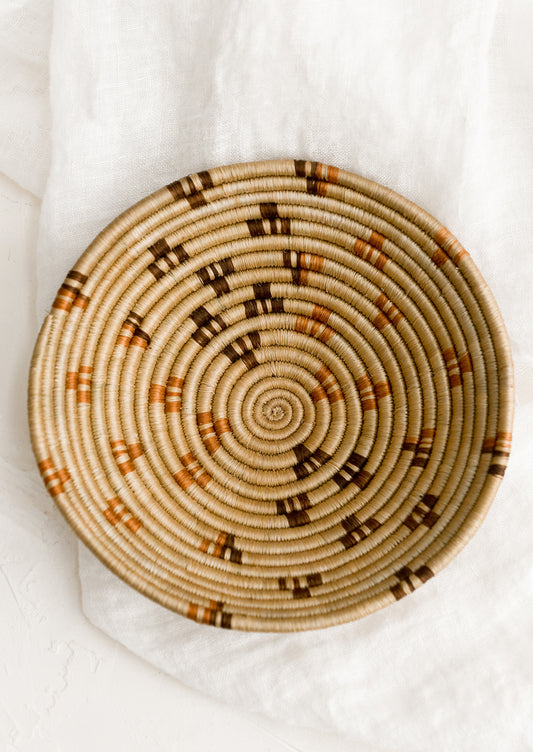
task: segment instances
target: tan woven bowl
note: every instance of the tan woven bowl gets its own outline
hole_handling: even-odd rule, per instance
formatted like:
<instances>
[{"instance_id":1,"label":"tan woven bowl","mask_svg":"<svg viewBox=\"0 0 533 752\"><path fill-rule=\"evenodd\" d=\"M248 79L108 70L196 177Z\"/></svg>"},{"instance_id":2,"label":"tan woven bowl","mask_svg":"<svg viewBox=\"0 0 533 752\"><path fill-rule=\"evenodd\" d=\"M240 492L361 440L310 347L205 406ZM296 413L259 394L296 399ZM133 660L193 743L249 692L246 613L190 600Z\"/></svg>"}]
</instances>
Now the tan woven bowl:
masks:
<instances>
[{"instance_id":1,"label":"tan woven bowl","mask_svg":"<svg viewBox=\"0 0 533 752\"><path fill-rule=\"evenodd\" d=\"M67 275L40 332L31 363L29 411L33 448L47 489L77 534L108 567L141 593L197 622L242 630L289 631L326 627L364 616L409 594L442 569L463 547L483 520L504 474L510 449L513 408L512 362L505 329L494 299L468 254L448 230L421 209L387 188L339 169L311 161L277 160L220 167L191 175L162 188L121 215L98 236Z\"/></svg>"}]
</instances>

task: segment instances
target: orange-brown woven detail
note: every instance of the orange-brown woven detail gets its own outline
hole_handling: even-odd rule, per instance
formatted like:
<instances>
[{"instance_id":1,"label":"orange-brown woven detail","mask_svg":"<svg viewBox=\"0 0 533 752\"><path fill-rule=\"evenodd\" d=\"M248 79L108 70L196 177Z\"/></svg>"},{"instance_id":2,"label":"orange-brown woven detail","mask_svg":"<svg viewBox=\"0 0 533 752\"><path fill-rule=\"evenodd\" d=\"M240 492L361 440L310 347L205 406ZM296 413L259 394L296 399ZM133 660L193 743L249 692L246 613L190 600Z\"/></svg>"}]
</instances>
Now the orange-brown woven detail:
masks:
<instances>
[{"instance_id":1,"label":"orange-brown woven detail","mask_svg":"<svg viewBox=\"0 0 533 752\"><path fill-rule=\"evenodd\" d=\"M278 160L219 167L173 181L120 216L97 237L66 276L40 332L30 369L29 412L33 447L45 486L78 535L109 568L140 592L200 624L243 630L288 631L325 627L361 617L407 596L432 578L460 551L481 523L504 476L510 452L513 411L513 377L509 344L497 305L471 258L449 231L421 209L390 190L346 171L311 160Z\"/></svg>"}]
</instances>

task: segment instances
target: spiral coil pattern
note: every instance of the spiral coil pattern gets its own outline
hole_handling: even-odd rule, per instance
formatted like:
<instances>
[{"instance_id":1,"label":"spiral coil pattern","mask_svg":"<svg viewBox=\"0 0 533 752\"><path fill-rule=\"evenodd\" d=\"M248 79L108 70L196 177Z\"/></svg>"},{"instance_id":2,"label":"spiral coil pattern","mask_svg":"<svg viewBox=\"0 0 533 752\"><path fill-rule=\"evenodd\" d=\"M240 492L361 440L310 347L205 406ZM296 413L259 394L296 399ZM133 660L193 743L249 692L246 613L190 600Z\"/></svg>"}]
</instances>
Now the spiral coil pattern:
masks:
<instances>
[{"instance_id":1,"label":"spiral coil pattern","mask_svg":"<svg viewBox=\"0 0 533 752\"><path fill-rule=\"evenodd\" d=\"M66 277L39 335L31 367L29 409L33 447L46 487L80 537L117 575L161 604L199 622L227 628L284 631L323 627L360 617L407 595L443 568L478 528L503 477L510 450L513 399L512 368L507 337L496 305L470 257L448 230L419 208L388 189L336 168L311 161L279 160L220 167L188 176L159 190L120 216L97 237Z\"/></svg>"}]
</instances>

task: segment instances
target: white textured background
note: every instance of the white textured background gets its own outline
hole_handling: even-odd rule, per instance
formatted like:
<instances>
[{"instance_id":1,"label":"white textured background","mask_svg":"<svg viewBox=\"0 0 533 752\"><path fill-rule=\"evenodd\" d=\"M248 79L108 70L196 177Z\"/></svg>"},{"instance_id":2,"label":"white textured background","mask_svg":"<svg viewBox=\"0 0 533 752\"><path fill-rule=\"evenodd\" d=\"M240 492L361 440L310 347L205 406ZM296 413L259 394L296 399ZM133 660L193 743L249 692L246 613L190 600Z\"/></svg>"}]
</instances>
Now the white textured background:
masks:
<instances>
[{"instance_id":1,"label":"white textured background","mask_svg":"<svg viewBox=\"0 0 533 752\"><path fill-rule=\"evenodd\" d=\"M449 0L364 3L338 0L330 3L166 0L155 9L137 0L2 0L0 7L0 291L2 338L0 393L0 751L59 752L74 750L271 750L386 752L527 752L533 749L533 522L531 485L533 400L533 211L533 4L528 0ZM243 653L238 634L222 642L162 615L134 598L82 550L42 486L29 445L25 404L29 360L42 317L65 272L94 234L126 206L169 180L220 163L283 155L316 157L386 183L422 205L452 229L474 257L495 294L507 324L515 358L517 405L513 454L505 481L487 520L464 552L434 582L395 606L354 625L300 639L290 654L283 639L242 638L250 649ZM201 695L127 650L122 641L199 689ZM321 675L321 650L329 654L337 672ZM275 720L244 713L243 707L261 708ZM320 730L286 726L286 721L314 724ZM342 730L345 739L324 734L325 727ZM161 46L175 51L161 62ZM297 115L292 104L301 95L303 105ZM118 598L125 607L112 617Z\"/></svg>"}]
</instances>

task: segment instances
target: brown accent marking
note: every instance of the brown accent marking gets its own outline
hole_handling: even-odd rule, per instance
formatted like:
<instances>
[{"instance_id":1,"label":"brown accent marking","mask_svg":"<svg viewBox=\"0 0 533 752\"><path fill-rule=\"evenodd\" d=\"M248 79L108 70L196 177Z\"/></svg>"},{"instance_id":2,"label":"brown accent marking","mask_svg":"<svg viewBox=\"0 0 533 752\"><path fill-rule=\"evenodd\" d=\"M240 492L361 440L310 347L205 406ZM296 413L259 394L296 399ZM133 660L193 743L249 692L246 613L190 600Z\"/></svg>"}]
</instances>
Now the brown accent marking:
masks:
<instances>
[{"instance_id":1,"label":"brown accent marking","mask_svg":"<svg viewBox=\"0 0 533 752\"><path fill-rule=\"evenodd\" d=\"M410 581L410 577L413 575L413 571L411 570L409 566L403 566L397 573L396 571L396 575L402 582L402 580L406 582L412 593L415 589L414 584Z\"/></svg>"},{"instance_id":2,"label":"brown accent marking","mask_svg":"<svg viewBox=\"0 0 533 752\"><path fill-rule=\"evenodd\" d=\"M293 466L293 470L298 480L306 477L323 465L327 463L331 459L331 455L325 452L322 449L318 448L312 453L311 453L304 459ZM306 449L305 445L297 445ZM303 450L299 450L303 453Z\"/></svg>"},{"instance_id":3,"label":"brown accent marking","mask_svg":"<svg viewBox=\"0 0 533 752\"><path fill-rule=\"evenodd\" d=\"M342 525L347 534L343 535L339 540L347 549L352 547L366 538L380 527L380 523L374 518L369 518L362 523L355 514L351 514L342 520Z\"/></svg>"},{"instance_id":4,"label":"brown accent marking","mask_svg":"<svg viewBox=\"0 0 533 752\"><path fill-rule=\"evenodd\" d=\"M469 256L468 252L462 247L457 250L457 251L455 255L452 260L455 265L458 266L462 258Z\"/></svg>"},{"instance_id":5,"label":"brown accent marking","mask_svg":"<svg viewBox=\"0 0 533 752\"><path fill-rule=\"evenodd\" d=\"M328 173L327 178L328 182L336 184L338 183L339 172L339 168L337 167L332 166L328 167Z\"/></svg>"},{"instance_id":6,"label":"brown accent marking","mask_svg":"<svg viewBox=\"0 0 533 752\"><path fill-rule=\"evenodd\" d=\"M265 282L263 283L259 283L253 284L253 288L254 298L257 300L262 300L271 299L271 282Z\"/></svg>"},{"instance_id":7,"label":"brown accent marking","mask_svg":"<svg viewBox=\"0 0 533 752\"><path fill-rule=\"evenodd\" d=\"M439 497L432 494L426 494L421 499L414 507L412 511L403 523L412 531L416 530L420 524L431 528L441 516L432 510L437 503Z\"/></svg>"},{"instance_id":8,"label":"brown accent marking","mask_svg":"<svg viewBox=\"0 0 533 752\"><path fill-rule=\"evenodd\" d=\"M296 510L291 512L285 513L290 527L298 527L307 524L311 521L308 512L304 510Z\"/></svg>"},{"instance_id":9,"label":"brown accent marking","mask_svg":"<svg viewBox=\"0 0 533 752\"><path fill-rule=\"evenodd\" d=\"M242 360L248 370L250 370L259 365L253 351L248 351L242 355Z\"/></svg>"},{"instance_id":10,"label":"brown accent marking","mask_svg":"<svg viewBox=\"0 0 533 752\"><path fill-rule=\"evenodd\" d=\"M169 413L180 412L182 404L182 388L184 383L184 379L180 377L170 377L167 382L167 386L165 396L165 413Z\"/></svg>"},{"instance_id":11,"label":"brown accent marking","mask_svg":"<svg viewBox=\"0 0 533 752\"><path fill-rule=\"evenodd\" d=\"M198 192L192 194L186 197L192 209L197 208L201 206L207 205L207 202L202 192L198 190Z\"/></svg>"},{"instance_id":12,"label":"brown accent marking","mask_svg":"<svg viewBox=\"0 0 533 752\"><path fill-rule=\"evenodd\" d=\"M66 468L62 468L58 470L57 475L59 480L62 485L70 479L70 475L67 469Z\"/></svg>"},{"instance_id":13,"label":"brown accent marking","mask_svg":"<svg viewBox=\"0 0 533 752\"><path fill-rule=\"evenodd\" d=\"M402 450L405 451L415 452L418 446L418 439L410 437L407 437L402 446Z\"/></svg>"},{"instance_id":14,"label":"brown accent marking","mask_svg":"<svg viewBox=\"0 0 533 752\"><path fill-rule=\"evenodd\" d=\"M372 387L372 383L369 378L365 373L357 379L356 384L357 384L357 388L360 392L364 390L365 389L371 389Z\"/></svg>"},{"instance_id":15,"label":"brown accent marking","mask_svg":"<svg viewBox=\"0 0 533 752\"><path fill-rule=\"evenodd\" d=\"M365 374L356 380L356 385L360 395L361 406L364 412L371 410L375 410L377 407L376 398L370 378Z\"/></svg>"},{"instance_id":16,"label":"brown accent marking","mask_svg":"<svg viewBox=\"0 0 533 752\"><path fill-rule=\"evenodd\" d=\"M375 246L360 239L356 238L354 242L353 250L356 256L370 263L380 271L382 271L388 260L388 256L379 250Z\"/></svg>"},{"instance_id":17,"label":"brown accent marking","mask_svg":"<svg viewBox=\"0 0 533 752\"><path fill-rule=\"evenodd\" d=\"M90 366L80 366L77 382L77 400L78 404L90 404L91 400L91 395L90 391L92 367Z\"/></svg>"},{"instance_id":18,"label":"brown accent marking","mask_svg":"<svg viewBox=\"0 0 533 752\"><path fill-rule=\"evenodd\" d=\"M68 290L63 286L59 290L55 299L51 307L59 310L70 311L75 294Z\"/></svg>"},{"instance_id":19,"label":"brown accent marking","mask_svg":"<svg viewBox=\"0 0 533 752\"><path fill-rule=\"evenodd\" d=\"M177 255L178 259L179 262L182 263L188 259L189 255L183 246L183 245L179 244L171 249Z\"/></svg>"},{"instance_id":20,"label":"brown accent marking","mask_svg":"<svg viewBox=\"0 0 533 752\"><path fill-rule=\"evenodd\" d=\"M198 178L199 178L204 189L208 189L214 187L213 181L209 171L205 170L197 173Z\"/></svg>"},{"instance_id":21,"label":"brown accent marking","mask_svg":"<svg viewBox=\"0 0 533 752\"><path fill-rule=\"evenodd\" d=\"M81 293L78 293L76 298L74 301L73 305L80 308L80 309L85 310L90 300L90 297Z\"/></svg>"},{"instance_id":22,"label":"brown accent marking","mask_svg":"<svg viewBox=\"0 0 533 752\"><path fill-rule=\"evenodd\" d=\"M205 488L209 482L212 478L211 477L207 472L203 472L197 477L196 481L201 488Z\"/></svg>"},{"instance_id":23,"label":"brown accent marking","mask_svg":"<svg viewBox=\"0 0 533 752\"><path fill-rule=\"evenodd\" d=\"M151 384L149 394L149 404L158 403L165 403L165 393L166 389L164 385L156 384Z\"/></svg>"},{"instance_id":24,"label":"brown accent marking","mask_svg":"<svg viewBox=\"0 0 533 752\"><path fill-rule=\"evenodd\" d=\"M321 322L317 322L313 319L309 319L309 334L314 337L325 343L329 341L333 335L335 333L333 329L326 325Z\"/></svg>"},{"instance_id":25,"label":"brown accent marking","mask_svg":"<svg viewBox=\"0 0 533 752\"><path fill-rule=\"evenodd\" d=\"M482 453L492 453L494 449L496 441L496 437L491 437L493 438L488 438L484 440L482 448Z\"/></svg>"},{"instance_id":26,"label":"brown accent marking","mask_svg":"<svg viewBox=\"0 0 533 752\"><path fill-rule=\"evenodd\" d=\"M398 583L394 585L390 587L390 589L397 601L398 600L399 600L408 594L403 590L403 588L402 583Z\"/></svg>"},{"instance_id":27,"label":"brown accent marking","mask_svg":"<svg viewBox=\"0 0 533 752\"><path fill-rule=\"evenodd\" d=\"M151 339L149 335L138 327L137 327L131 340L131 345L139 347L142 349L146 349L150 343Z\"/></svg>"},{"instance_id":28,"label":"brown accent marking","mask_svg":"<svg viewBox=\"0 0 533 752\"><path fill-rule=\"evenodd\" d=\"M312 399L315 403L319 401L328 397L327 393L321 385L317 385L310 393Z\"/></svg>"},{"instance_id":29,"label":"brown accent marking","mask_svg":"<svg viewBox=\"0 0 533 752\"><path fill-rule=\"evenodd\" d=\"M306 177L306 191L311 195L318 195L318 181L314 178L310 177Z\"/></svg>"},{"instance_id":30,"label":"brown accent marking","mask_svg":"<svg viewBox=\"0 0 533 752\"><path fill-rule=\"evenodd\" d=\"M429 512L424 518L421 524L429 528L433 527L433 526L437 521L439 518L441 516L434 512Z\"/></svg>"},{"instance_id":31,"label":"brown accent marking","mask_svg":"<svg viewBox=\"0 0 533 752\"><path fill-rule=\"evenodd\" d=\"M178 180L166 186L169 191L175 200L177 201L185 197L185 192L182 185L181 180Z\"/></svg>"},{"instance_id":32,"label":"brown accent marking","mask_svg":"<svg viewBox=\"0 0 533 752\"><path fill-rule=\"evenodd\" d=\"M222 532L217 536L216 543L205 539L201 541L198 547L202 552L210 555L216 558L227 559L227 554L229 551L229 560L235 563L242 563L242 551L234 546L235 536L232 534Z\"/></svg>"},{"instance_id":33,"label":"brown accent marking","mask_svg":"<svg viewBox=\"0 0 533 752\"><path fill-rule=\"evenodd\" d=\"M460 368L457 358L457 354L454 347L452 347L442 352L446 365L450 389L462 385L462 380Z\"/></svg>"},{"instance_id":34,"label":"brown accent marking","mask_svg":"<svg viewBox=\"0 0 533 752\"><path fill-rule=\"evenodd\" d=\"M441 226L437 231L433 237L435 241L438 245L443 245L451 238L451 234L449 230L445 227Z\"/></svg>"},{"instance_id":35,"label":"brown accent marking","mask_svg":"<svg viewBox=\"0 0 533 752\"><path fill-rule=\"evenodd\" d=\"M295 173L297 177L305 177L306 175L306 164L305 160L294 160L295 166Z\"/></svg>"},{"instance_id":36,"label":"brown accent marking","mask_svg":"<svg viewBox=\"0 0 533 752\"><path fill-rule=\"evenodd\" d=\"M314 452L312 456L315 459L321 464L324 464L331 459L331 455L327 453L323 450L319 448L317 448Z\"/></svg>"},{"instance_id":37,"label":"brown accent marking","mask_svg":"<svg viewBox=\"0 0 533 752\"><path fill-rule=\"evenodd\" d=\"M298 587L293 589L293 597L296 599L307 598L311 596L311 593L308 587Z\"/></svg>"},{"instance_id":38,"label":"brown accent marking","mask_svg":"<svg viewBox=\"0 0 533 752\"><path fill-rule=\"evenodd\" d=\"M263 219L247 219L247 224L249 232L252 237L258 237L266 234L264 230L263 223Z\"/></svg>"},{"instance_id":39,"label":"brown accent marking","mask_svg":"<svg viewBox=\"0 0 533 752\"><path fill-rule=\"evenodd\" d=\"M118 497L109 500L109 506L105 509L103 513L107 520L115 527L119 522L123 522L126 527L135 533L142 527L142 523L138 519L134 517L130 511Z\"/></svg>"},{"instance_id":40,"label":"brown accent marking","mask_svg":"<svg viewBox=\"0 0 533 752\"><path fill-rule=\"evenodd\" d=\"M440 247L432 254L431 260L435 263L438 268L442 267L449 258L444 251Z\"/></svg>"},{"instance_id":41,"label":"brown accent marking","mask_svg":"<svg viewBox=\"0 0 533 752\"><path fill-rule=\"evenodd\" d=\"M189 603L186 616L190 619L195 620L197 619L198 611L198 605L194 603Z\"/></svg>"},{"instance_id":42,"label":"brown accent marking","mask_svg":"<svg viewBox=\"0 0 533 752\"><path fill-rule=\"evenodd\" d=\"M73 269L66 275L66 278L74 279L75 281L79 282L81 287L86 281L87 281L88 277Z\"/></svg>"},{"instance_id":43,"label":"brown accent marking","mask_svg":"<svg viewBox=\"0 0 533 752\"><path fill-rule=\"evenodd\" d=\"M190 473L184 468L175 473L173 476L178 483L181 487L181 488L185 490L191 486L194 482L194 480Z\"/></svg>"},{"instance_id":44,"label":"brown accent marking","mask_svg":"<svg viewBox=\"0 0 533 752\"><path fill-rule=\"evenodd\" d=\"M358 486L361 491L369 484L374 475L365 470L360 470L357 474L353 479L353 482Z\"/></svg>"},{"instance_id":45,"label":"brown accent marking","mask_svg":"<svg viewBox=\"0 0 533 752\"><path fill-rule=\"evenodd\" d=\"M326 308L322 306L318 305L314 305L313 310L311 316L312 318L325 324L327 323L330 317L332 312Z\"/></svg>"},{"instance_id":46,"label":"brown accent marking","mask_svg":"<svg viewBox=\"0 0 533 752\"><path fill-rule=\"evenodd\" d=\"M250 234L253 237L263 236L268 234L275 235L290 235L291 233L290 219L285 217L280 217L278 216L266 219L252 219L246 220Z\"/></svg>"},{"instance_id":47,"label":"brown accent marking","mask_svg":"<svg viewBox=\"0 0 533 752\"><path fill-rule=\"evenodd\" d=\"M64 485L70 478L70 474L66 468L62 468L55 472L53 467L51 458L47 458L38 464L43 481L48 492L53 498L64 492Z\"/></svg>"},{"instance_id":48,"label":"brown accent marking","mask_svg":"<svg viewBox=\"0 0 533 752\"><path fill-rule=\"evenodd\" d=\"M273 218L278 218L279 216L277 205L275 202L270 202L266 203L260 203L259 206L261 217L270 219Z\"/></svg>"},{"instance_id":49,"label":"brown accent marking","mask_svg":"<svg viewBox=\"0 0 533 752\"><path fill-rule=\"evenodd\" d=\"M366 463L367 459L358 453L353 451L344 465L336 472L332 478L339 488L341 490L347 487L360 473ZM364 475L361 480L364 480Z\"/></svg>"},{"instance_id":50,"label":"brown accent marking","mask_svg":"<svg viewBox=\"0 0 533 752\"><path fill-rule=\"evenodd\" d=\"M448 363L451 361L456 360L456 354L455 349L452 347L447 349L442 353L445 361Z\"/></svg>"},{"instance_id":51,"label":"brown accent marking","mask_svg":"<svg viewBox=\"0 0 533 752\"><path fill-rule=\"evenodd\" d=\"M230 289L227 280L223 277L217 277L209 283L215 292L217 297L221 297L223 295L229 293Z\"/></svg>"},{"instance_id":52,"label":"brown accent marking","mask_svg":"<svg viewBox=\"0 0 533 752\"><path fill-rule=\"evenodd\" d=\"M378 330L381 330L386 326L391 323L388 319L384 314L380 312L376 316L373 320L373 324L377 327Z\"/></svg>"},{"instance_id":53,"label":"brown accent marking","mask_svg":"<svg viewBox=\"0 0 533 752\"><path fill-rule=\"evenodd\" d=\"M382 251L384 242L385 242L386 238L382 235L376 231L372 230L369 240L368 239L369 244L376 248L380 251Z\"/></svg>"},{"instance_id":54,"label":"brown accent marking","mask_svg":"<svg viewBox=\"0 0 533 752\"><path fill-rule=\"evenodd\" d=\"M45 486L49 494L53 497L55 497L64 492L64 485L70 478L70 474L66 468L62 468L57 471L55 471L51 458L47 458L38 463L38 467Z\"/></svg>"},{"instance_id":55,"label":"brown accent marking","mask_svg":"<svg viewBox=\"0 0 533 752\"><path fill-rule=\"evenodd\" d=\"M313 573L306 576L307 585L310 587L317 587L323 584L322 574L318 573Z\"/></svg>"},{"instance_id":56,"label":"brown accent marking","mask_svg":"<svg viewBox=\"0 0 533 752\"><path fill-rule=\"evenodd\" d=\"M229 422L227 418L221 418L214 421L214 427L217 434L220 434L231 431L230 427Z\"/></svg>"},{"instance_id":57,"label":"brown accent marking","mask_svg":"<svg viewBox=\"0 0 533 752\"><path fill-rule=\"evenodd\" d=\"M67 372L66 377L66 389L77 389L78 374L77 372Z\"/></svg>"},{"instance_id":58,"label":"brown accent marking","mask_svg":"<svg viewBox=\"0 0 533 752\"><path fill-rule=\"evenodd\" d=\"M165 276L165 272L159 268L155 262L152 262L147 268L153 275L156 280L158 280Z\"/></svg>"},{"instance_id":59,"label":"brown accent marking","mask_svg":"<svg viewBox=\"0 0 533 752\"><path fill-rule=\"evenodd\" d=\"M463 248L459 248L456 253L452 260L455 265L455 266L459 266L459 263L464 257L469 255L468 251L467 251Z\"/></svg>"},{"instance_id":60,"label":"brown accent marking","mask_svg":"<svg viewBox=\"0 0 533 752\"><path fill-rule=\"evenodd\" d=\"M434 572L427 565L423 565L414 572L415 576L419 578L424 584L428 580L434 576Z\"/></svg>"},{"instance_id":61,"label":"brown accent marking","mask_svg":"<svg viewBox=\"0 0 533 752\"><path fill-rule=\"evenodd\" d=\"M220 446L220 442L216 436L211 436L204 439L204 443L209 452L213 454L217 451Z\"/></svg>"},{"instance_id":62,"label":"brown accent marking","mask_svg":"<svg viewBox=\"0 0 533 752\"><path fill-rule=\"evenodd\" d=\"M144 453L144 451L140 443L134 443L127 446L130 456L132 460L136 459Z\"/></svg>"},{"instance_id":63,"label":"brown accent marking","mask_svg":"<svg viewBox=\"0 0 533 752\"><path fill-rule=\"evenodd\" d=\"M351 532L357 528L361 526L361 522L356 515L352 513L342 520L341 523L343 527L347 532Z\"/></svg>"},{"instance_id":64,"label":"brown accent marking","mask_svg":"<svg viewBox=\"0 0 533 752\"><path fill-rule=\"evenodd\" d=\"M458 360L459 366L461 373L473 372L473 367L471 357L469 353L465 353L465 354L461 356Z\"/></svg>"},{"instance_id":65,"label":"brown accent marking","mask_svg":"<svg viewBox=\"0 0 533 752\"><path fill-rule=\"evenodd\" d=\"M377 399L379 400L387 396L391 395L391 388L390 384L388 380L381 382L374 385L374 391Z\"/></svg>"},{"instance_id":66,"label":"brown accent marking","mask_svg":"<svg viewBox=\"0 0 533 752\"><path fill-rule=\"evenodd\" d=\"M506 466L501 464L494 463L490 465L488 473L499 478L503 478L506 470Z\"/></svg>"},{"instance_id":67,"label":"brown accent marking","mask_svg":"<svg viewBox=\"0 0 533 752\"><path fill-rule=\"evenodd\" d=\"M467 251L462 247L457 239L452 235L448 229L444 227L440 227L434 235L433 237L436 243L439 244L447 255L447 257L451 259L456 266L458 266L462 258L469 255Z\"/></svg>"},{"instance_id":68,"label":"brown accent marking","mask_svg":"<svg viewBox=\"0 0 533 752\"><path fill-rule=\"evenodd\" d=\"M380 271L382 271L385 265L389 259L385 254L381 252L377 254L376 259L374 262L374 266Z\"/></svg>"},{"instance_id":69,"label":"brown accent marking","mask_svg":"<svg viewBox=\"0 0 533 752\"><path fill-rule=\"evenodd\" d=\"M325 260L323 256L317 254L307 253L302 253L298 252L299 260L299 264L300 268L308 270L317 272L321 272L323 268Z\"/></svg>"},{"instance_id":70,"label":"brown accent marking","mask_svg":"<svg viewBox=\"0 0 533 752\"><path fill-rule=\"evenodd\" d=\"M229 344L222 349L222 353L233 363L237 361L242 356L237 351L233 345Z\"/></svg>"},{"instance_id":71,"label":"brown accent marking","mask_svg":"<svg viewBox=\"0 0 533 752\"><path fill-rule=\"evenodd\" d=\"M169 252L170 248L168 243L165 238L161 238L153 244L147 248L147 251L151 252L155 261L165 256Z\"/></svg>"},{"instance_id":72,"label":"brown accent marking","mask_svg":"<svg viewBox=\"0 0 533 752\"><path fill-rule=\"evenodd\" d=\"M297 462L302 462L309 458L312 454L312 451L307 448L304 444L297 444L293 449Z\"/></svg>"},{"instance_id":73,"label":"brown accent marking","mask_svg":"<svg viewBox=\"0 0 533 752\"><path fill-rule=\"evenodd\" d=\"M284 218L280 218L280 232L276 234L281 234L290 235L291 233L291 222L290 218L286 217L282 217Z\"/></svg>"},{"instance_id":74,"label":"brown accent marking","mask_svg":"<svg viewBox=\"0 0 533 752\"><path fill-rule=\"evenodd\" d=\"M212 317L208 310L204 306L200 306L194 311L192 313L190 317L196 325L200 328L202 327L210 321Z\"/></svg>"},{"instance_id":75,"label":"brown accent marking","mask_svg":"<svg viewBox=\"0 0 533 752\"><path fill-rule=\"evenodd\" d=\"M390 322L396 327L400 321L405 317L398 308L384 293L380 293L375 301L375 305L382 311Z\"/></svg>"}]
</instances>

